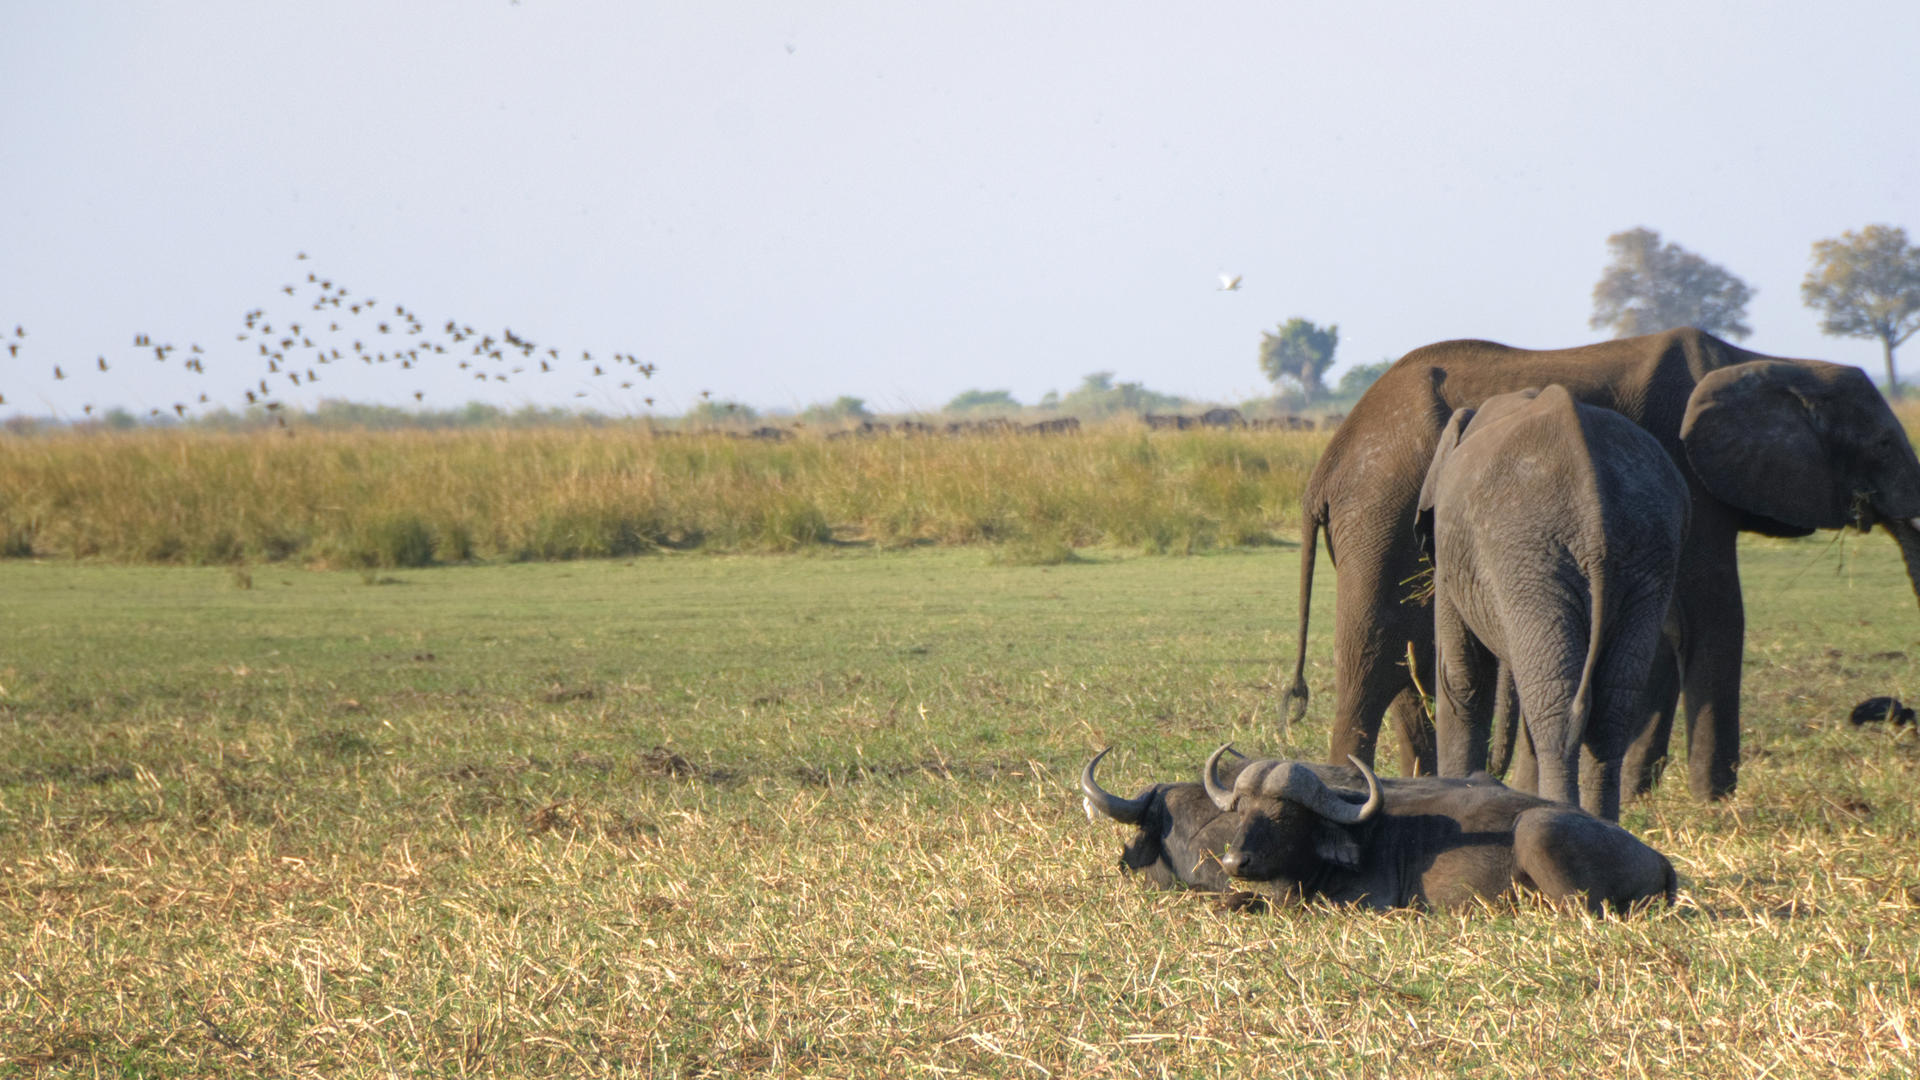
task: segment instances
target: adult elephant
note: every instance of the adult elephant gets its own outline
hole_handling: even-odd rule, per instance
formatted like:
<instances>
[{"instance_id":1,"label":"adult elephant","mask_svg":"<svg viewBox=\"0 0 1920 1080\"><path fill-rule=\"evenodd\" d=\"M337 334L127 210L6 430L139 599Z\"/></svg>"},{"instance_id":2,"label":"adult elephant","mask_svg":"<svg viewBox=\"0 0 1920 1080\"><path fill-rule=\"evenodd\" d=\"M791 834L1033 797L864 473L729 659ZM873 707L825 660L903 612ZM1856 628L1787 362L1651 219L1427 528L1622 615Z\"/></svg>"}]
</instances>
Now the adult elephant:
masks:
<instances>
[{"instance_id":1,"label":"adult elephant","mask_svg":"<svg viewBox=\"0 0 1920 1080\"><path fill-rule=\"evenodd\" d=\"M1409 352L1363 394L1315 466L1304 497L1299 646L1289 706L1296 720L1306 709L1305 652L1317 536L1322 530L1338 575L1335 638L1336 699L1329 759L1372 761L1382 716L1391 710L1402 745L1402 771L1431 773L1435 763L1433 735L1405 662L1411 645L1421 686L1433 687L1433 623L1427 603L1410 599L1408 583L1423 571L1410 522L1436 443L1452 412L1501 393L1558 382L1582 402L1621 412L1655 437L1685 476L1693 505L1674 598L1672 663L1659 664L1652 682L1675 681L1684 698L1689 747L1689 786L1697 796L1717 799L1733 792L1739 758L1739 702L1744 619L1735 549L1739 531L1798 537L1823 528L1884 526L1898 543L1916 594L1920 597L1920 461L1883 397L1858 368L1750 353L1698 330L1684 329L1563 350L1530 351L1476 340L1442 342ZM1626 783L1643 788L1663 757L1673 715L1669 705L1628 754Z\"/></svg>"}]
</instances>

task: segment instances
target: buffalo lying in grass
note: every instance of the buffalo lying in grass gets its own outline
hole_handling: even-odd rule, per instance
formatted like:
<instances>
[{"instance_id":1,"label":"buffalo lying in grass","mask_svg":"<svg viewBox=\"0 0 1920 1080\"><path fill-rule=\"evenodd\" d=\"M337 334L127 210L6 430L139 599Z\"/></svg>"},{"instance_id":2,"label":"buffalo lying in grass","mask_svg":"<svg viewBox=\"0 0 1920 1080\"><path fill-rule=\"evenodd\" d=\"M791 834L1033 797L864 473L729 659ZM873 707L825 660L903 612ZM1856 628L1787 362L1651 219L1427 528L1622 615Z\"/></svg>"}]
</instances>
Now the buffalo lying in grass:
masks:
<instances>
[{"instance_id":1,"label":"buffalo lying in grass","mask_svg":"<svg viewBox=\"0 0 1920 1080\"><path fill-rule=\"evenodd\" d=\"M1282 897L1388 909L1399 907L1450 908L1505 896L1520 888L1552 899L1577 898L1591 911L1625 911L1658 897L1673 901L1677 881L1668 859L1622 829L1576 808L1517 792L1483 776L1467 779L1420 778L1380 780L1356 760L1353 768L1269 760L1253 761L1224 776L1220 760L1230 749L1224 745L1208 759L1200 784L1157 784L1129 800L1103 791L1093 777L1102 752L1083 771L1082 788L1088 810L1138 828L1122 857L1123 867L1162 887L1178 884L1227 893L1238 883L1258 883Z\"/></svg>"},{"instance_id":2,"label":"buffalo lying in grass","mask_svg":"<svg viewBox=\"0 0 1920 1080\"><path fill-rule=\"evenodd\" d=\"M1231 879L1266 882L1283 894L1383 909L1408 906L1449 908L1504 896L1521 887L1555 900L1577 898L1591 911L1625 911L1659 897L1672 902L1678 882L1669 860L1619 827L1574 807L1512 790L1489 780L1422 777L1382 781L1355 758L1366 789L1363 803L1327 783L1317 770L1291 762L1264 760L1247 763L1229 784L1217 772L1224 745L1209 758L1201 779L1213 804L1236 819L1237 829L1218 862Z\"/></svg>"},{"instance_id":3,"label":"buffalo lying in grass","mask_svg":"<svg viewBox=\"0 0 1920 1080\"><path fill-rule=\"evenodd\" d=\"M1136 827L1136 833L1121 854L1120 864L1124 874L1137 875L1158 888L1188 887L1227 895L1229 906L1260 905L1256 899L1235 890L1218 860L1239 827L1236 817L1218 809L1200 782L1157 783L1128 799L1105 791L1096 781L1096 769L1110 749L1104 749L1086 764L1081 777L1083 804L1091 821L1098 815Z\"/></svg>"}]
</instances>

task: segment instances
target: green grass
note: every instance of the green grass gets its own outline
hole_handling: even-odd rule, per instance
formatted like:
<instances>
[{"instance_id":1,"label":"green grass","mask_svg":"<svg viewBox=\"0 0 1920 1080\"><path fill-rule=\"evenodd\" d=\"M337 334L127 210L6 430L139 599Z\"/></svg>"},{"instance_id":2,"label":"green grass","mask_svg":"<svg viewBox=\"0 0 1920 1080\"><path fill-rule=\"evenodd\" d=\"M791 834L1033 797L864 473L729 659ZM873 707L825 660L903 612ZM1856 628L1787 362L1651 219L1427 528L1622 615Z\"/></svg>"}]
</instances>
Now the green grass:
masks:
<instances>
[{"instance_id":1,"label":"green grass","mask_svg":"<svg viewBox=\"0 0 1920 1080\"><path fill-rule=\"evenodd\" d=\"M1891 544L1876 538L1748 543L1747 765L1732 803L1696 805L1676 783L1628 810L1626 824L1672 857L1683 878L1680 907L1636 922L1600 921L1524 903L1456 916L1297 910L1250 916L1125 883L1114 869L1122 829L1083 818L1072 783L1091 750L1117 745L1104 776L1116 791L1190 774L1215 743L1318 758L1326 746L1332 589L1316 596L1314 706L1301 726L1279 732L1280 671L1290 653L1298 551L1271 547L1178 560L1082 549L1077 561L1031 566L968 548L751 557L672 553L636 559L334 572L121 567L13 560L0 564L8 631L0 687L0 1075L395 1075L1708 1076L1909 1075L1920 1050L1920 826L1913 807L1920 748L1913 735L1847 727L1852 702L1885 692L1919 697L1920 623Z\"/></svg>"}]
</instances>

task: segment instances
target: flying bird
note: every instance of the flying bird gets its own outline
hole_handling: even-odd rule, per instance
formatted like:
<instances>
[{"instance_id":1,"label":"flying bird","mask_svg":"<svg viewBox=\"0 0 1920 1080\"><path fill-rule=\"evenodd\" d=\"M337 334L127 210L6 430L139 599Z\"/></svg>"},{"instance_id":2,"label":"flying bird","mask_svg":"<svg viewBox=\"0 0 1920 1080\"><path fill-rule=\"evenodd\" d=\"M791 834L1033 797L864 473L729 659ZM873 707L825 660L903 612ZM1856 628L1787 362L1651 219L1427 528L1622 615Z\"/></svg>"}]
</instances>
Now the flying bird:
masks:
<instances>
[{"instance_id":1,"label":"flying bird","mask_svg":"<svg viewBox=\"0 0 1920 1080\"><path fill-rule=\"evenodd\" d=\"M1220 284L1218 291L1240 291L1243 275L1230 275L1222 272L1219 276Z\"/></svg>"}]
</instances>

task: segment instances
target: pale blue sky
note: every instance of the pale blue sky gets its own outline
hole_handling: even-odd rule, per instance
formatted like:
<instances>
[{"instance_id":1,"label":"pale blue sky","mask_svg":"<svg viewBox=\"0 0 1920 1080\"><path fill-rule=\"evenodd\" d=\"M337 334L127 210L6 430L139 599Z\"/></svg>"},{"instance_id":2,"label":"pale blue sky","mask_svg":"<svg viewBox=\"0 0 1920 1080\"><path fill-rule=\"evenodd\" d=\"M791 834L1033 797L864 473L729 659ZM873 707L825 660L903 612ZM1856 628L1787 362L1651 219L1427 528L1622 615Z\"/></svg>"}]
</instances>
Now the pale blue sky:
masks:
<instances>
[{"instance_id":1,"label":"pale blue sky","mask_svg":"<svg viewBox=\"0 0 1920 1080\"><path fill-rule=\"evenodd\" d=\"M1018 3L240 2L150 3L8 0L0 9L0 331L21 355L0 354L0 416L197 400L237 406L261 377L287 403L354 400L568 404L677 413L704 389L763 408L793 408L851 393L882 409L934 408L967 387L1006 388L1028 403L1097 369L1201 399L1238 400L1265 390L1255 362L1259 333L1294 315L1341 325L1341 368L1449 337L1481 336L1531 348L1583 344L1607 234L1642 224L1734 271L1756 288L1748 348L1879 367L1876 343L1823 337L1797 295L1812 241L1875 222L1920 229L1920 153L1913 132L1920 3ZM433 340L449 317L495 336L505 326L569 358L544 376L526 360L479 365L510 380L477 382L447 354L407 370L342 362L319 368L321 385L293 387L237 335L250 308L324 346L391 344L394 301L419 314ZM385 339L368 316L311 312L308 270L381 302ZM578 361L582 349L657 364L652 382ZM137 332L179 348L164 364L131 344ZM1241 293L1216 292L1219 271L1245 275ZM205 376L179 362L199 343Z\"/></svg>"}]
</instances>

